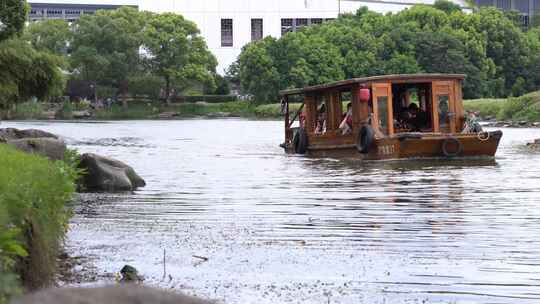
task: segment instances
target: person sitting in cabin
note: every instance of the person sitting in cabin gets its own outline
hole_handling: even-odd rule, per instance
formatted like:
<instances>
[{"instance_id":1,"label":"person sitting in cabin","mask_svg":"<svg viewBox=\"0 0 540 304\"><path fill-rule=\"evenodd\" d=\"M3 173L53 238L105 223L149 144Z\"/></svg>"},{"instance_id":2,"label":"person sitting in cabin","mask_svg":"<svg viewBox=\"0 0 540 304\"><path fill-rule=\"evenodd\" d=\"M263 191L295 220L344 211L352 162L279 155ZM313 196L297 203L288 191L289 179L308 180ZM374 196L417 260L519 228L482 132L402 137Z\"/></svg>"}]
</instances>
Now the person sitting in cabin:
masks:
<instances>
[{"instance_id":1,"label":"person sitting in cabin","mask_svg":"<svg viewBox=\"0 0 540 304\"><path fill-rule=\"evenodd\" d=\"M326 131L326 108L325 104L322 104L317 113L318 113L317 118L317 122L315 130L316 135L317 134L324 134Z\"/></svg>"},{"instance_id":2,"label":"person sitting in cabin","mask_svg":"<svg viewBox=\"0 0 540 304\"><path fill-rule=\"evenodd\" d=\"M425 128L428 122L428 118L426 113L419 108L417 104L411 103L405 112L402 116L402 120L407 129L409 129L414 132L418 132Z\"/></svg>"},{"instance_id":3,"label":"person sitting in cabin","mask_svg":"<svg viewBox=\"0 0 540 304\"><path fill-rule=\"evenodd\" d=\"M299 124L300 128L305 128L306 116L305 109L304 109L300 112L299 117Z\"/></svg>"},{"instance_id":4,"label":"person sitting in cabin","mask_svg":"<svg viewBox=\"0 0 540 304\"><path fill-rule=\"evenodd\" d=\"M352 104L348 102L347 107L347 112L343 115L342 122L341 122L339 127L342 131L342 135L344 135L352 133L352 127L353 123L352 118Z\"/></svg>"}]
</instances>

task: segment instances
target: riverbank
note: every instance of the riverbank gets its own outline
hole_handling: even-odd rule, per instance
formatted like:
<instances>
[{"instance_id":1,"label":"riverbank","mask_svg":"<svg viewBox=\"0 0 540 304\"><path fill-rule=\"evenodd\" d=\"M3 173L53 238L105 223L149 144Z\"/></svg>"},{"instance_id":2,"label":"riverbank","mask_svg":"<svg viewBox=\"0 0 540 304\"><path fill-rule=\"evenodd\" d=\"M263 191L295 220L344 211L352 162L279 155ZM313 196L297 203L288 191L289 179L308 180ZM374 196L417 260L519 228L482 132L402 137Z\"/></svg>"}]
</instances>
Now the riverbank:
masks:
<instances>
[{"instance_id":1,"label":"riverbank","mask_svg":"<svg viewBox=\"0 0 540 304\"><path fill-rule=\"evenodd\" d=\"M239 117L265 119L275 119L283 117L280 103L268 104L256 104L245 101L231 101L233 102L213 103L200 102L190 103L179 103L167 105L160 103L131 103L126 107L116 105L106 108L94 110L84 106L74 104L54 105L53 106L39 103L25 103L18 105L9 113L9 120L82 120L86 119L99 120L142 120L165 119L180 119L198 117L213 118ZM521 96L504 99L486 99L464 100L464 109L478 112L482 120L487 122L491 125L499 127L540 127L540 91ZM294 113L299 109L300 103L290 105L290 111Z\"/></svg>"},{"instance_id":2,"label":"riverbank","mask_svg":"<svg viewBox=\"0 0 540 304\"><path fill-rule=\"evenodd\" d=\"M65 204L72 199L75 189L75 182L77 175L74 165L67 161L58 161L54 162L38 155L24 153L4 144L0 144L0 216L0 303L5 303L13 296L25 291L30 291L54 285L58 269L57 259L60 253L66 233L68 222L72 214Z\"/></svg>"},{"instance_id":3,"label":"riverbank","mask_svg":"<svg viewBox=\"0 0 540 304\"><path fill-rule=\"evenodd\" d=\"M277 103L260 105L244 101L231 101L233 102L215 103L198 102L194 103L180 103L167 105L160 103L132 103L125 107L118 105L114 105L110 107L98 109L91 109L87 106L76 104L53 105L49 104L33 103L24 103L16 106L9 114L4 113L4 119L9 118L8 120L53 120L57 119L66 120L90 119L97 120L131 120L135 119L139 120L150 119L176 119L198 117L216 118L231 117L262 118L278 118L282 116L281 111L281 105ZM296 111L300 106L300 104L293 104L290 111Z\"/></svg>"},{"instance_id":4,"label":"riverbank","mask_svg":"<svg viewBox=\"0 0 540 304\"><path fill-rule=\"evenodd\" d=\"M540 127L540 91L536 91L519 97L512 97L505 99L484 99L468 100L464 101L464 108L467 110L478 112L482 120L490 122L490 125L501 127Z\"/></svg>"}]
</instances>

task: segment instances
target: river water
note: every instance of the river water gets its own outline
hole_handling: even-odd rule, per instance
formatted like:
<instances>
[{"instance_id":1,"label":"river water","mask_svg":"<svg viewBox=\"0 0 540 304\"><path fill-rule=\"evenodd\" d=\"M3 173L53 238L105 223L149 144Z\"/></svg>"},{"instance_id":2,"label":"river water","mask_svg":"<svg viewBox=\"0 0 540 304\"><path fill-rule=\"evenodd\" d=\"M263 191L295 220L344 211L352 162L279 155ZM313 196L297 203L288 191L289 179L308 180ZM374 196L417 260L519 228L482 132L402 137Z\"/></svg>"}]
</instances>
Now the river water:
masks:
<instances>
[{"instance_id":1,"label":"river water","mask_svg":"<svg viewBox=\"0 0 540 304\"><path fill-rule=\"evenodd\" d=\"M138 268L148 284L217 300L223 303L540 303L540 153L529 153L523 144L540 136L540 129L506 129L495 160L362 162L349 160L319 159L284 154L278 145L283 140L282 121L220 120L138 121L98 123L57 123L17 122L3 123L3 127L39 128L64 136L70 145L83 152L93 152L117 158L133 166L147 182L147 187L133 193L95 195L75 204L67 244L70 254L88 257L101 282L114 281L114 275L127 263ZM207 261L192 256L207 257ZM165 249L165 278L163 259Z\"/></svg>"}]
</instances>

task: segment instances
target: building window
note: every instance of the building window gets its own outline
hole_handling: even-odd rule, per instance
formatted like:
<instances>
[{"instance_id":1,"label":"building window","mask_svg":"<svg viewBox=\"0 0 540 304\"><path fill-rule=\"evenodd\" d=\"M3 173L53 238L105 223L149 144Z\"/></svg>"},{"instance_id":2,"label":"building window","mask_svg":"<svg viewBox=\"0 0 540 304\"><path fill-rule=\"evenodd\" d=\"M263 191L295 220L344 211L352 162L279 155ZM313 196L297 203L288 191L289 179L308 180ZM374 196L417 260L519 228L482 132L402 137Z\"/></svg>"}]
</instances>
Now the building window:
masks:
<instances>
[{"instance_id":1,"label":"building window","mask_svg":"<svg viewBox=\"0 0 540 304\"><path fill-rule=\"evenodd\" d=\"M324 21L323 20L322 18L314 18L312 19L311 20L311 24L320 24Z\"/></svg>"},{"instance_id":2,"label":"building window","mask_svg":"<svg viewBox=\"0 0 540 304\"><path fill-rule=\"evenodd\" d=\"M304 27L308 26L308 19L302 18L298 18L300 19L296 19L296 26L295 30L298 30Z\"/></svg>"},{"instance_id":3,"label":"building window","mask_svg":"<svg viewBox=\"0 0 540 304\"><path fill-rule=\"evenodd\" d=\"M257 41L262 39L263 37L263 19L251 19L251 41Z\"/></svg>"},{"instance_id":4,"label":"building window","mask_svg":"<svg viewBox=\"0 0 540 304\"><path fill-rule=\"evenodd\" d=\"M524 30L526 30L528 28L529 24L529 16L527 15L519 15L519 20Z\"/></svg>"},{"instance_id":5,"label":"building window","mask_svg":"<svg viewBox=\"0 0 540 304\"><path fill-rule=\"evenodd\" d=\"M224 47L232 47L233 45L233 20L231 19L221 19L221 46Z\"/></svg>"},{"instance_id":6,"label":"building window","mask_svg":"<svg viewBox=\"0 0 540 304\"><path fill-rule=\"evenodd\" d=\"M293 32L293 19L291 18L287 18L289 19L281 19L281 34L282 36L289 32Z\"/></svg>"},{"instance_id":7,"label":"building window","mask_svg":"<svg viewBox=\"0 0 540 304\"><path fill-rule=\"evenodd\" d=\"M534 0L533 5L535 14L536 13L540 13L540 0Z\"/></svg>"}]
</instances>

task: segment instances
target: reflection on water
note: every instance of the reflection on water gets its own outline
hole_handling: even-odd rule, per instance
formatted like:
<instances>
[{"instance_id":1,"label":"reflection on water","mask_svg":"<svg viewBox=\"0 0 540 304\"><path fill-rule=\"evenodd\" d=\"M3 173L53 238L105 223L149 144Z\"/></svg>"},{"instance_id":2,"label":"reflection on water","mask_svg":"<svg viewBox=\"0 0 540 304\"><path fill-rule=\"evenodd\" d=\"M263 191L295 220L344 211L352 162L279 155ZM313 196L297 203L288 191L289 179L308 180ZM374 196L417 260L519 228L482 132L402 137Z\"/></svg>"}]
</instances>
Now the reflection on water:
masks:
<instances>
[{"instance_id":1,"label":"reflection on water","mask_svg":"<svg viewBox=\"0 0 540 304\"><path fill-rule=\"evenodd\" d=\"M90 256L101 273L113 273L127 263L135 265L146 276L148 283L234 303L511 303L540 301L540 225L539 154L523 151L522 144L540 136L538 129L506 129L496 159L440 160L368 162L288 156L278 147L283 135L281 122L233 120L189 120L160 122L144 121L100 124L8 123L16 128L39 127L72 139L70 143L83 152L93 152L116 157L132 165L146 179L148 187L131 194L87 195L77 204L68 242L72 254ZM163 248L167 254L167 268L171 278L163 279ZM193 255L209 257L207 263L194 259Z\"/></svg>"}]
</instances>

